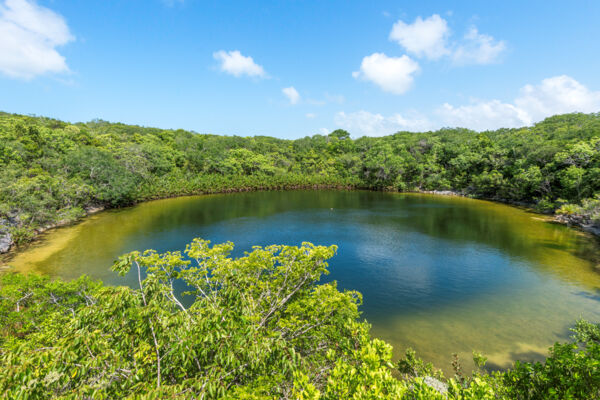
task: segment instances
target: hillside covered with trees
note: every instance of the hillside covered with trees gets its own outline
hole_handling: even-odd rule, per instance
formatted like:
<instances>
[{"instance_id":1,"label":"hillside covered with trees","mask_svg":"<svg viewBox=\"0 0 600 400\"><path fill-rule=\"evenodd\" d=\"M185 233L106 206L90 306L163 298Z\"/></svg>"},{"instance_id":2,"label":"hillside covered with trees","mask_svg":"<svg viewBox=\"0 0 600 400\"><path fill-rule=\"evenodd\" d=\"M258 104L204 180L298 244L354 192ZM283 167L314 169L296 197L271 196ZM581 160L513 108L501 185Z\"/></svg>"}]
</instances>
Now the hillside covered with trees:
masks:
<instances>
[{"instance_id":1,"label":"hillside covered with trees","mask_svg":"<svg viewBox=\"0 0 600 400\"><path fill-rule=\"evenodd\" d=\"M98 121L72 124L48 118L0 113L0 233L7 230L16 244L29 241L38 229L75 220L92 208L119 207L150 199L190 194L265 189L285 189L319 186L345 187L402 191L451 190L475 197L529 204L543 212L559 211L566 215L577 215L586 224L600 224L600 114L568 114L551 117L531 127L483 132L477 132L459 128L420 133L401 132L389 136L352 139L347 131L337 130L330 134L287 140L261 136L249 137L207 135L181 130L166 130Z\"/></svg>"}]
</instances>

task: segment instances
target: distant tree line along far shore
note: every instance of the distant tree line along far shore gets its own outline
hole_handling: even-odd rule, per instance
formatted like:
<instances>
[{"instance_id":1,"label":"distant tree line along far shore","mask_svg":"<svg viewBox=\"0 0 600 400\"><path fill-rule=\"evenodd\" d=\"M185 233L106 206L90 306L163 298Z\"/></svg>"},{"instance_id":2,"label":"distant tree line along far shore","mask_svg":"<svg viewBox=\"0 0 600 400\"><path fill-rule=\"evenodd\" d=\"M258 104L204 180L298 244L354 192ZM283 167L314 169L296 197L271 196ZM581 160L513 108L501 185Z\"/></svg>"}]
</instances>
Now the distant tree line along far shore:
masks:
<instances>
[{"instance_id":1,"label":"distant tree line along far shore","mask_svg":"<svg viewBox=\"0 0 600 400\"><path fill-rule=\"evenodd\" d=\"M288 140L262 136L246 137L199 134L182 130L166 130L99 121L71 124L49 118L0 113L0 230L9 231L17 244L29 241L37 229L76 220L92 207L119 207L150 199L192 194L263 189L283 189L319 186L346 187L396 191L451 190L476 197L528 204L543 212L558 211L566 215L578 215L585 223L600 225L600 114L570 114L553 116L531 127L481 132L458 128L421 133L401 132L388 136L351 139L348 132L339 129L330 134Z\"/></svg>"}]
</instances>

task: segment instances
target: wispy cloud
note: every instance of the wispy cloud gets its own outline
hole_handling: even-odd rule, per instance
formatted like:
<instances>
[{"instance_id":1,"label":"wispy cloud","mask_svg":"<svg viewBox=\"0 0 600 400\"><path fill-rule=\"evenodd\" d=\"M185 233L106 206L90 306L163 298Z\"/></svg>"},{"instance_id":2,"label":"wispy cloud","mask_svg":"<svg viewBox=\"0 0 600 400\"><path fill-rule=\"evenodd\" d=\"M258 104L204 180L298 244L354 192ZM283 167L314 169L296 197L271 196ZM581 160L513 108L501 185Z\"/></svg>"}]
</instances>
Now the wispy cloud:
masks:
<instances>
[{"instance_id":1,"label":"wispy cloud","mask_svg":"<svg viewBox=\"0 0 600 400\"><path fill-rule=\"evenodd\" d=\"M501 54L506 50L506 43L503 41L495 40L492 36L479 33L477 27L471 27L469 31L465 34L463 42L455 49L452 55L453 60L457 65L476 64L488 64L496 62L500 59Z\"/></svg>"}]
</instances>

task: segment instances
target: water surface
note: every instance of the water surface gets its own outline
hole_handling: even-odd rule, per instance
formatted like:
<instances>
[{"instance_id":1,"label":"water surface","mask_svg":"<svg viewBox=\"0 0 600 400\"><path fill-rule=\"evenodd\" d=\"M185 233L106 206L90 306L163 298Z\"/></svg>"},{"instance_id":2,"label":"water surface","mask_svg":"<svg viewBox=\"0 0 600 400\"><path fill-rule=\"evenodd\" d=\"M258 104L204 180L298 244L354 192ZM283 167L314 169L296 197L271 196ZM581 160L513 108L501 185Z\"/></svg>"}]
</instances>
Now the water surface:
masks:
<instances>
[{"instance_id":1,"label":"water surface","mask_svg":"<svg viewBox=\"0 0 600 400\"><path fill-rule=\"evenodd\" d=\"M554 341L568 339L570 325L580 316L600 322L600 247L597 240L580 232L545 221L542 217L516 208L490 202L441 196L354 191L295 191L291 192L262 192L188 197L147 202L132 208L102 212L76 225L52 231L26 250L5 261L20 271L32 271L68 278L86 274L110 284L133 284L133 280L119 277L109 269L114 259L122 253L151 248L158 251L181 250L196 236L216 242L234 241L237 256L257 245L281 244L298 245L304 241L325 245L338 244L338 255L330 261L331 274L325 280L337 280L340 288L355 289L364 295L363 315L373 325L372 334L393 344L397 356L411 346L425 359L448 371L453 352L457 352L466 362L474 348L488 355L491 367L505 367L515 359L540 360Z\"/></svg>"}]
</instances>

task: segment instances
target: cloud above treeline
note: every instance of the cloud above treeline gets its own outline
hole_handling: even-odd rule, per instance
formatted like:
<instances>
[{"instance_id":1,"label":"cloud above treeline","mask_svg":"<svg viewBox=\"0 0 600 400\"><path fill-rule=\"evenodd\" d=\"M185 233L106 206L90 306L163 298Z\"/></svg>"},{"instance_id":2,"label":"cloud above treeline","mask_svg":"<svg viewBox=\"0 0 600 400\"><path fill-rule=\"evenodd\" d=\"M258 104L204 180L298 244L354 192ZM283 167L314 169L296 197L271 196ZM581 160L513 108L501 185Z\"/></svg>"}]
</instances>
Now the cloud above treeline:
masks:
<instances>
[{"instance_id":1,"label":"cloud above treeline","mask_svg":"<svg viewBox=\"0 0 600 400\"><path fill-rule=\"evenodd\" d=\"M333 125L350 131L354 136L368 135L373 136L387 135L399 131L424 131L448 127L465 127L479 131L530 125L552 115L573 112L598 112L600 108L600 91L593 91L567 74L546 78L537 83L523 85L510 102L492 98L473 98L462 104L443 103L425 112L411 109L386 115L364 109L350 112L339 111L333 115ZM411 21L398 20L392 25L388 38L399 46L398 54L389 55L375 49L373 53L364 57L352 75L356 80L369 82L383 91L397 95L405 94L414 87L422 71L420 63L446 63L451 66L484 65L500 62L508 47L505 41L497 39L473 26L468 27L462 35L454 35L446 20L437 13L425 18L420 16ZM0 0L0 76L28 81L42 75L70 73L70 69L60 48L76 40L64 17L32 0ZM220 71L237 78L248 77L258 79L270 78L265 69L252 58L238 50L219 50L212 53ZM345 104L345 96L325 94L323 98L302 97L294 85L280 89L290 105L296 105L306 118L312 120L318 117L309 107L319 107L329 104ZM163 0L169 5L183 0Z\"/></svg>"},{"instance_id":2,"label":"cloud above treeline","mask_svg":"<svg viewBox=\"0 0 600 400\"><path fill-rule=\"evenodd\" d=\"M350 132L354 136L382 136L391 134L400 131L425 131L429 130L431 126L431 122L426 118L413 111L404 115L399 113L387 116L384 116L378 113L373 113L363 110L351 113L339 112L335 115L334 120L335 125Z\"/></svg>"},{"instance_id":3,"label":"cloud above treeline","mask_svg":"<svg viewBox=\"0 0 600 400\"><path fill-rule=\"evenodd\" d=\"M20 0L6 0L0 4L0 73L11 78L29 80L41 75L51 73L68 73L69 69L64 56L59 53L58 48L67 44L75 39L63 17L47 8L37 5L34 1Z\"/></svg>"},{"instance_id":4,"label":"cloud above treeline","mask_svg":"<svg viewBox=\"0 0 600 400\"><path fill-rule=\"evenodd\" d=\"M403 113L396 113L387 116L362 110L350 113L338 112L333 119L336 126L348 130L355 136L380 136L387 135L400 131L424 131L438 129L444 127L464 127L479 131L526 126L540 121L547 117L558 114L576 112L598 112L600 108L600 91L593 91L570 76L562 75L542 80L539 84L528 84L522 87L513 102L503 102L497 99L490 100L472 99L468 104L456 105L445 103L436 108L427 116L413 110Z\"/></svg>"}]
</instances>

